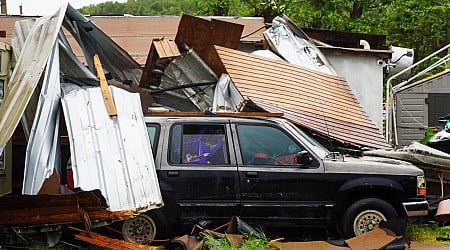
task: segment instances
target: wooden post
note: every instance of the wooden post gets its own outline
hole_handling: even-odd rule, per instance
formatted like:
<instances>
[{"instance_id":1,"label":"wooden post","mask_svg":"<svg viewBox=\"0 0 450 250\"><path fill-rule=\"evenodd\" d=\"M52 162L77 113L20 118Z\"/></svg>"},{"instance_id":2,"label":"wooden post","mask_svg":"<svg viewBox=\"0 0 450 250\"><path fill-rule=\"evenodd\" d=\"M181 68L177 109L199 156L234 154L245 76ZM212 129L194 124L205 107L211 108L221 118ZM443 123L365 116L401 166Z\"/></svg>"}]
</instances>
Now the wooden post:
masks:
<instances>
[{"instance_id":1,"label":"wooden post","mask_svg":"<svg viewBox=\"0 0 450 250\"><path fill-rule=\"evenodd\" d=\"M117 116L117 112L111 93L102 67L101 64L98 54L94 54L94 63L97 73L97 75L100 80L100 86L104 100L107 110L107 111L110 116Z\"/></svg>"}]
</instances>

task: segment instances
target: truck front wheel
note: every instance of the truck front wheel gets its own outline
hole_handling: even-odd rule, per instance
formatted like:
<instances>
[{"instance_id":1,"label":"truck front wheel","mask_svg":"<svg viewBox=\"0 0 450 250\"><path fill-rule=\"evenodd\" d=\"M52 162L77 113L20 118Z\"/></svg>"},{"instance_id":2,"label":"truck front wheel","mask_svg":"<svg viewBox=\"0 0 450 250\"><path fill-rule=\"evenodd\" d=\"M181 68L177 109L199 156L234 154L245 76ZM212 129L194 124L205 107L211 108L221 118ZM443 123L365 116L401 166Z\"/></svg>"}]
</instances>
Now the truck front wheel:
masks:
<instances>
[{"instance_id":1,"label":"truck front wheel","mask_svg":"<svg viewBox=\"0 0 450 250\"><path fill-rule=\"evenodd\" d=\"M394 218L398 218L398 214L392 205L383 200L376 198L367 198L359 200L351 205L345 212L341 222L341 232L345 238L349 238L363 234L371 230L382 221L386 221Z\"/></svg>"}]
</instances>

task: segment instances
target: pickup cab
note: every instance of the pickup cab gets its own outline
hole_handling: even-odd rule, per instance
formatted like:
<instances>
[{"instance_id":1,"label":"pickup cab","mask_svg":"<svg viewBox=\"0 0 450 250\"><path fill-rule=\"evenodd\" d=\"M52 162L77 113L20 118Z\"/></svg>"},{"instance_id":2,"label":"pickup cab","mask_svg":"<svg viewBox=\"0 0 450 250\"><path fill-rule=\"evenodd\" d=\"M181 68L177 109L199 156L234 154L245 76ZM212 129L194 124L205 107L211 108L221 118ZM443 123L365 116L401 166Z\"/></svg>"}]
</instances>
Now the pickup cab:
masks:
<instances>
[{"instance_id":1,"label":"pickup cab","mask_svg":"<svg viewBox=\"0 0 450 250\"><path fill-rule=\"evenodd\" d=\"M167 238L201 221L209 221L217 225L229 221L232 216L238 216L250 225L267 230L266 234L293 227L328 227L337 228L343 238L347 238L367 232L383 220L427 215L428 209L424 172L412 164L402 161L378 157L367 157L351 158L328 150L304 131L281 117L243 117L219 115L147 115L145 119L150 139L161 191L163 196L164 206L123 222L122 231L127 240L141 243L153 239Z\"/></svg>"}]
</instances>

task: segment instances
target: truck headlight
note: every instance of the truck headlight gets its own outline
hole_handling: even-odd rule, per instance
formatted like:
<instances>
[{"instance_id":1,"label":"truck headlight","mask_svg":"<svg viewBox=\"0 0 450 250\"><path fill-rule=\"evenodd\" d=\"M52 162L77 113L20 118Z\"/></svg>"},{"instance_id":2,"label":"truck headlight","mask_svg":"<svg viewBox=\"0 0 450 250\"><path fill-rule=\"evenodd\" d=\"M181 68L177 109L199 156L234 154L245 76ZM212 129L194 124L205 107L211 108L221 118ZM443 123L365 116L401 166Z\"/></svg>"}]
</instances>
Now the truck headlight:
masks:
<instances>
[{"instance_id":1,"label":"truck headlight","mask_svg":"<svg viewBox=\"0 0 450 250\"><path fill-rule=\"evenodd\" d=\"M417 176L417 195L426 195L426 184L425 177L423 176Z\"/></svg>"}]
</instances>

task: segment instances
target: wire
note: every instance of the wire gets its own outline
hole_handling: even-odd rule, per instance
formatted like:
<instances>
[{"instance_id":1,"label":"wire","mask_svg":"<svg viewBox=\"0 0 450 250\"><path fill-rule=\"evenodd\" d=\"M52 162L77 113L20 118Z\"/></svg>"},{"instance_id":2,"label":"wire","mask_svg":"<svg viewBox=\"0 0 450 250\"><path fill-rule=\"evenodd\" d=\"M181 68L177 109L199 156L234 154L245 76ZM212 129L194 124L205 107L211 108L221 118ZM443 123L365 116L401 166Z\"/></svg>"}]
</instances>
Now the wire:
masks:
<instances>
[{"instance_id":1,"label":"wire","mask_svg":"<svg viewBox=\"0 0 450 250\"><path fill-rule=\"evenodd\" d=\"M262 29L266 27L267 26L263 26L254 31L248 34L241 37L240 39L243 39L248 37L254 34Z\"/></svg>"}]
</instances>

